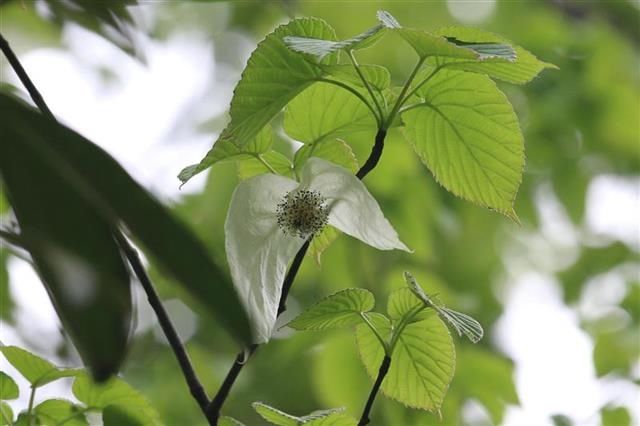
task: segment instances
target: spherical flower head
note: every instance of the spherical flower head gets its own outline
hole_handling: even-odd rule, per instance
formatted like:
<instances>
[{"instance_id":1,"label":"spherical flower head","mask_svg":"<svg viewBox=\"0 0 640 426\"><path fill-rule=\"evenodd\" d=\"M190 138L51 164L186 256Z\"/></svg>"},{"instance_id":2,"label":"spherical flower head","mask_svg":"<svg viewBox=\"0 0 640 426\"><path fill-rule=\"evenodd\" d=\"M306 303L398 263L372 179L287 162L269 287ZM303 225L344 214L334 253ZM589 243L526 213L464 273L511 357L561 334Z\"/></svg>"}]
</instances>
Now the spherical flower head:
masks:
<instances>
[{"instance_id":1,"label":"spherical flower head","mask_svg":"<svg viewBox=\"0 0 640 426\"><path fill-rule=\"evenodd\" d=\"M329 209L326 204L326 201L319 192L302 189L289 192L288 191L277 206L276 211L278 225L285 234L293 236L297 235L301 239L305 240L312 235L318 234L328 223Z\"/></svg>"}]
</instances>

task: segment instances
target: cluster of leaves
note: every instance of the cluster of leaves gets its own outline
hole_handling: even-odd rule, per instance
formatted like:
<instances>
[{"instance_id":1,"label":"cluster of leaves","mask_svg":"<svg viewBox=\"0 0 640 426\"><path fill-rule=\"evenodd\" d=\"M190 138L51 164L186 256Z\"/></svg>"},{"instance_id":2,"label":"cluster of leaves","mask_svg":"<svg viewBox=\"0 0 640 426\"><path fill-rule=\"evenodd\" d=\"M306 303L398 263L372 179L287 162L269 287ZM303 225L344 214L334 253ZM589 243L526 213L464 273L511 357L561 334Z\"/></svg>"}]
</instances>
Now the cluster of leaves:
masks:
<instances>
[{"instance_id":1,"label":"cluster of leaves","mask_svg":"<svg viewBox=\"0 0 640 426\"><path fill-rule=\"evenodd\" d=\"M366 289L350 288L342 290L319 301L286 325L296 330L310 330L319 331L351 327L356 328L356 340L361 359L370 377L375 378L384 359L388 358L391 364L381 388L385 395L409 407L433 411L439 411L455 370L455 347L446 325L453 327L460 336L464 335L475 344L483 337L483 329L477 321L466 315L445 307L433 297L427 295L411 274L405 272L406 287L395 291L390 295L387 304L387 315L372 311L375 305L374 295ZM307 425L326 426L356 426L356 420L343 412L343 408L318 411L302 417L293 416L256 401L253 406L262 417L273 424L283 426ZM226 417L228 424L241 424L236 420Z\"/></svg>"},{"instance_id":2,"label":"cluster of leaves","mask_svg":"<svg viewBox=\"0 0 640 426\"><path fill-rule=\"evenodd\" d=\"M388 12L378 12L379 24L350 39L338 41L334 30L324 21L313 18L296 19L278 28L261 42L253 53L234 92L230 110L231 121L202 161L184 169L179 176L184 183L196 174L221 161L239 161L243 178L260 170L288 175L295 172L300 162L310 155L320 156L348 167L353 165L352 154L343 141L355 133L370 130L387 130L391 127L401 126L408 141L443 186L458 196L516 218L512 205L520 182L524 162L522 134L510 103L490 79L495 78L517 84L528 82L550 64L539 61L530 53L493 34L473 29L450 27L434 33L402 27ZM353 52L371 46L387 33L394 33L409 44L420 58L404 88L393 88L388 70L380 65L358 65ZM283 130L292 138L305 143L305 148L292 162L275 152L260 132L286 106ZM340 53L346 53L351 63L340 64ZM256 166L247 175L245 160Z\"/></svg>"},{"instance_id":3,"label":"cluster of leaves","mask_svg":"<svg viewBox=\"0 0 640 426\"><path fill-rule=\"evenodd\" d=\"M16 346L1 346L0 351L11 365L29 382L31 389L28 407L16 416L7 401L17 399L19 395L19 389L15 381L4 372L0 372L0 425L28 426L32 425L81 426L89 426L87 414L100 415L104 425L157 425L161 424L158 414L142 395L121 379L114 377L102 384L95 383L84 369L58 367L44 359ZM35 393L40 388L61 378L73 378L72 392L78 402L62 399L48 399L34 406Z\"/></svg>"}]
</instances>

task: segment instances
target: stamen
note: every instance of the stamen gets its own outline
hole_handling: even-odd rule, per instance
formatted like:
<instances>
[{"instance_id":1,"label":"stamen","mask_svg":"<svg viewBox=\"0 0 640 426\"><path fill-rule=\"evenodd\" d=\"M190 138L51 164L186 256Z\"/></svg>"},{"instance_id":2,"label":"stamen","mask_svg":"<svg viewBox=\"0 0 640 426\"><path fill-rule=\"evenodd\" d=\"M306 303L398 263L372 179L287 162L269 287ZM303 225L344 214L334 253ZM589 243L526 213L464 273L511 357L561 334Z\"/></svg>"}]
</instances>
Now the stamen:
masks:
<instances>
[{"instance_id":1,"label":"stamen","mask_svg":"<svg viewBox=\"0 0 640 426\"><path fill-rule=\"evenodd\" d=\"M278 225L286 235L296 236L305 239L320 232L328 222L329 209L326 205L325 200L319 192L306 190L298 190L287 193L282 200L277 206L276 212Z\"/></svg>"}]
</instances>

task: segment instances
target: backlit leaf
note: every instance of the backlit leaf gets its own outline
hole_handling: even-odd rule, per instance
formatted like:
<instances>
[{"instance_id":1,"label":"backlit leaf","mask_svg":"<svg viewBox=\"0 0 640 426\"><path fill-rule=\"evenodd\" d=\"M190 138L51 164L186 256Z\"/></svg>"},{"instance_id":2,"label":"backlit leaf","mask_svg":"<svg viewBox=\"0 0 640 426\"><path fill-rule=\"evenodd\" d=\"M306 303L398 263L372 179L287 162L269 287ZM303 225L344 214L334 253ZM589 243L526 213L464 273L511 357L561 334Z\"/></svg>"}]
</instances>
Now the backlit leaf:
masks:
<instances>
[{"instance_id":1,"label":"backlit leaf","mask_svg":"<svg viewBox=\"0 0 640 426\"><path fill-rule=\"evenodd\" d=\"M86 418L82 412L82 408L77 406L70 401L61 399L50 399L43 402L34 407L34 411L38 418L43 424L48 425L48 424L55 425L63 423L66 426L88 426L89 424Z\"/></svg>"},{"instance_id":2,"label":"backlit leaf","mask_svg":"<svg viewBox=\"0 0 640 426\"><path fill-rule=\"evenodd\" d=\"M319 301L286 325L298 330L323 330L350 326L362 322L361 313L367 312L374 308L375 300L373 294L365 289L352 288L340 291Z\"/></svg>"},{"instance_id":3,"label":"backlit leaf","mask_svg":"<svg viewBox=\"0 0 640 426\"><path fill-rule=\"evenodd\" d=\"M1 346L0 350L10 364L23 375L33 387L38 387L59 379L66 377L72 377L78 375L81 371L80 369L66 368L60 368L55 366L48 361L21 348L14 346Z\"/></svg>"},{"instance_id":4,"label":"backlit leaf","mask_svg":"<svg viewBox=\"0 0 640 426\"><path fill-rule=\"evenodd\" d=\"M325 139L333 139L347 136L351 133L369 130L375 132L376 122L374 117L366 106L356 96L342 88L329 83L317 83L304 91L289 103L285 111L284 130L290 137L305 143L313 143Z\"/></svg>"},{"instance_id":5,"label":"backlit leaf","mask_svg":"<svg viewBox=\"0 0 640 426\"><path fill-rule=\"evenodd\" d=\"M423 101L403 113L402 118L405 125L405 134L424 164L428 166L438 182L451 192L470 201L496 210L515 220L516 216L512 206L521 181L524 164L524 142L517 118L512 107L504 95L488 77L477 74L452 71L441 71L418 90Z\"/></svg>"},{"instance_id":6,"label":"backlit leaf","mask_svg":"<svg viewBox=\"0 0 640 426\"><path fill-rule=\"evenodd\" d=\"M19 389L17 385L13 379L4 372L0 371L0 400L10 400L18 398L19 394Z\"/></svg>"},{"instance_id":7,"label":"backlit leaf","mask_svg":"<svg viewBox=\"0 0 640 426\"><path fill-rule=\"evenodd\" d=\"M440 408L454 373L455 359L454 345L447 328L437 315L432 314L425 320L408 324L400 336L391 355L392 359L388 373L380 388L385 395L410 407L434 411ZM364 325L358 325L356 335L360 355L370 377L375 378L384 357L384 351L371 330ZM389 333L391 325L389 322L383 332ZM383 323L379 321L378 328L382 327Z\"/></svg>"},{"instance_id":8,"label":"backlit leaf","mask_svg":"<svg viewBox=\"0 0 640 426\"><path fill-rule=\"evenodd\" d=\"M450 69L458 69L486 74L491 77L516 84L523 84L530 81L546 68L557 69L555 65L538 60L533 54L519 46L513 44L509 41L500 36L474 28L458 27L448 27L437 30L435 34L455 40L454 44L463 41L470 43L480 43L481 50L478 50L478 45L467 44L466 47L476 50L481 54L480 61L471 61L448 58L438 58L433 60L433 64L444 65ZM504 54L491 57L482 57L496 48ZM502 46L508 46L514 51L514 55L505 57L506 51Z\"/></svg>"},{"instance_id":9,"label":"backlit leaf","mask_svg":"<svg viewBox=\"0 0 640 426\"><path fill-rule=\"evenodd\" d=\"M105 409L110 406L115 406L120 407L124 415L133 419L140 424L147 425L157 425L161 424L158 414L156 411L142 395L128 384L122 380L114 377L104 384L98 384L93 382L87 374L81 374L75 379L72 389L74 396L80 401L90 407L101 409Z\"/></svg>"},{"instance_id":10,"label":"backlit leaf","mask_svg":"<svg viewBox=\"0 0 640 426\"><path fill-rule=\"evenodd\" d=\"M270 173L274 173L288 177L293 177L293 165L289 159L281 153L274 151L269 151L254 157L242 158L237 164L238 172L238 177L242 180L261 174Z\"/></svg>"},{"instance_id":11,"label":"backlit leaf","mask_svg":"<svg viewBox=\"0 0 640 426\"><path fill-rule=\"evenodd\" d=\"M283 42L283 38L287 36L307 37L331 40L335 39L334 30L323 20L312 18L295 19L285 25L280 26L260 43L250 57L239 82L235 89L230 108L231 120L216 142L223 140L229 140L240 147L245 145L292 99L299 93L320 78L324 72L320 66L309 61L302 55L289 49ZM208 154L197 166L184 170L180 175L183 183L196 174L211 166L212 161Z\"/></svg>"}]
</instances>

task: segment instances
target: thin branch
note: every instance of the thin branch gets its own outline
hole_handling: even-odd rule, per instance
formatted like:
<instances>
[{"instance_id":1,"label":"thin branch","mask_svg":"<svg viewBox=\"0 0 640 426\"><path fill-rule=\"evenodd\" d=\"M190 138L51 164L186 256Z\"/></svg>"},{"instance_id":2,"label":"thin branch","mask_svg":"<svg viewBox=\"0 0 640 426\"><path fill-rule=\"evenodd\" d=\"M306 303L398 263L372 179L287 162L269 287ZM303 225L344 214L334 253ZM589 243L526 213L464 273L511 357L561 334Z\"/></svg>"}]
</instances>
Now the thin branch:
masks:
<instances>
[{"instance_id":1,"label":"thin branch","mask_svg":"<svg viewBox=\"0 0 640 426\"><path fill-rule=\"evenodd\" d=\"M131 266L135 274L147 295L148 300L158 319L160 325L178 361L192 396L196 401L205 415L209 401L208 397L193 368L188 355L178 336L178 335L170 319L143 266L137 251L119 231L114 232L117 241Z\"/></svg>"},{"instance_id":2,"label":"thin branch","mask_svg":"<svg viewBox=\"0 0 640 426\"><path fill-rule=\"evenodd\" d=\"M310 245L311 239L314 237L310 237L303 245L296 254L284 280L277 314L278 318L286 309L286 302L290 290L303 260Z\"/></svg>"},{"instance_id":3,"label":"thin branch","mask_svg":"<svg viewBox=\"0 0 640 426\"><path fill-rule=\"evenodd\" d=\"M138 253L119 230L114 229L114 236L140 282L157 317L161 327L179 363L191 393L205 415L209 400L202 385L197 377L187 353L179 338L173 325L140 260ZM15 54L4 37L0 33L0 48L30 95L33 101L43 114L54 121L57 121L37 89L22 66Z\"/></svg>"},{"instance_id":4,"label":"thin branch","mask_svg":"<svg viewBox=\"0 0 640 426\"><path fill-rule=\"evenodd\" d=\"M221 409L234 383L243 367L248 361L251 355L258 349L259 345L253 344L245 351L240 352L237 356L232 366L218 392L209 405L206 410L206 414L208 419L211 424L217 424L220 414Z\"/></svg>"},{"instance_id":5,"label":"thin branch","mask_svg":"<svg viewBox=\"0 0 640 426\"><path fill-rule=\"evenodd\" d=\"M378 392L384 379L388 372L390 366L391 360L390 356L385 356L380 366L379 370L378 375L369 396L362 414L359 422L357 426L364 426L369 424L370 420L369 415Z\"/></svg>"},{"instance_id":6,"label":"thin branch","mask_svg":"<svg viewBox=\"0 0 640 426\"><path fill-rule=\"evenodd\" d=\"M6 39L0 34L0 48L13 69L28 92L31 98L44 115L55 121L55 117L49 109L41 95L31 80L19 61L17 57L9 45Z\"/></svg>"}]
</instances>

